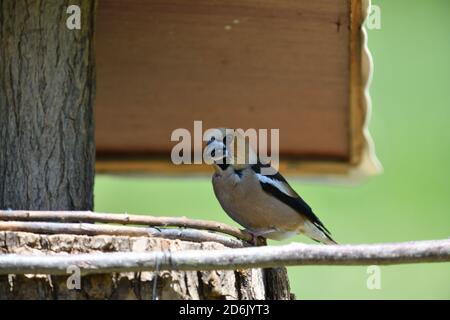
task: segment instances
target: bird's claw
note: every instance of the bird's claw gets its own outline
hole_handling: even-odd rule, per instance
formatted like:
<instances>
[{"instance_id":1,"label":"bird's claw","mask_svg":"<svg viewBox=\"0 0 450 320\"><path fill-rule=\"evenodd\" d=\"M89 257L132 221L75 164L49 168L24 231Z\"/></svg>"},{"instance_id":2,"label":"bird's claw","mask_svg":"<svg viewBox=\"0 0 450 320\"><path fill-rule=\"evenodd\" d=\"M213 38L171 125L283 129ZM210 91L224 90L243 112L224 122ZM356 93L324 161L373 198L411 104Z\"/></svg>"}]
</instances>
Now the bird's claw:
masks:
<instances>
[{"instance_id":1,"label":"bird's claw","mask_svg":"<svg viewBox=\"0 0 450 320\"><path fill-rule=\"evenodd\" d=\"M265 245L266 243L266 238L262 236L268 232L260 232L256 231L246 230L251 236L251 240L249 242L254 246Z\"/></svg>"}]
</instances>

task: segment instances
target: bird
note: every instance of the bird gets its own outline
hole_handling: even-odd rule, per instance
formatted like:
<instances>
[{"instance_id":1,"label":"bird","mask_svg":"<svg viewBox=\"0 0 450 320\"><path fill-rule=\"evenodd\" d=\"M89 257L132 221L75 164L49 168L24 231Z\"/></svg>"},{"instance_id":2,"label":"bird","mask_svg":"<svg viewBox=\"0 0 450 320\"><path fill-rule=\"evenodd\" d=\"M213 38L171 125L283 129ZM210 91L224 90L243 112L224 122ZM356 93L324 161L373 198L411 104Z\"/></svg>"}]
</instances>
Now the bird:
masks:
<instances>
[{"instance_id":1,"label":"bird","mask_svg":"<svg viewBox=\"0 0 450 320\"><path fill-rule=\"evenodd\" d=\"M283 240L299 234L303 234L315 241L324 244L338 244L333 239L330 232L316 215L310 207L289 184L283 176L269 164L262 164L254 150L246 141L244 136L235 130L221 128L215 130L211 137L207 138L204 153L205 157L214 168L214 173L212 177L212 182L214 193L223 210L236 222L245 228L254 238L261 237L276 240ZM244 155L234 152L240 140L245 146ZM268 170L272 174L267 174Z\"/></svg>"}]
</instances>

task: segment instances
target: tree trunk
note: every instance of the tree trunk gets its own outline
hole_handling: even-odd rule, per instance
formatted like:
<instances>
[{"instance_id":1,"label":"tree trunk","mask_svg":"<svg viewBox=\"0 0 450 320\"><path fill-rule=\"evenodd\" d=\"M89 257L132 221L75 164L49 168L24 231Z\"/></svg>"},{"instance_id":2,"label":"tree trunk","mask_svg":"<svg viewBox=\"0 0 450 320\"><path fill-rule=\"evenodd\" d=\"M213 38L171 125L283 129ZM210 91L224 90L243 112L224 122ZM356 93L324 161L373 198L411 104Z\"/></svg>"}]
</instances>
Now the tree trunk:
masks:
<instances>
[{"instance_id":1,"label":"tree trunk","mask_svg":"<svg viewBox=\"0 0 450 320\"><path fill-rule=\"evenodd\" d=\"M289 299L289 285L284 267L275 269L257 269L230 271L171 271L132 273L102 274L81 276L79 289L66 283L76 283L73 278L68 279L75 271L69 270L67 276L35 275L18 275L0 276L0 299L181 299L185 300L210 299L244 300L253 299ZM199 250L221 249L226 247L220 244L212 242L197 243L193 242L146 237L106 236L52 235L42 235L20 232L0 231L0 253L35 254L76 253L126 251L150 251L154 250L175 251L192 249Z\"/></svg>"},{"instance_id":2,"label":"tree trunk","mask_svg":"<svg viewBox=\"0 0 450 320\"><path fill-rule=\"evenodd\" d=\"M93 108L95 89L94 45L95 0L1 0L0 5L0 209L31 210L92 210L95 154ZM50 275L21 275L18 269L16 275L0 276L0 299L234 299L289 299L289 290L285 268L280 269L198 272L162 272L156 275L150 272L119 274L107 274L82 277L80 289L69 289L66 277ZM210 242L198 243L147 237L62 235L46 235L30 233L2 231L0 235L0 253L36 254L144 250L172 250L222 248L221 244ZM65 24L72 13L67 13L68 5L78 5L81 10L81 28L72 30Z\"/></svg>"},{"instance_id":3,"label":"tree trunk","mask_svg":"<svg viewBox=\"0 0 450 320\"><path fill-rule=\"evenodd\" d=\"M93 43L95 10L96 0L2 0L0 4L0 208L46 210L91 210L93 206L93 192L95 155L93 109L93 102L95 90L94 50ZM68 5L78 5L81 9L81 29L70 30L66 25L66 20L71 16L67 12Z\"/></svg>"}]
</instances>

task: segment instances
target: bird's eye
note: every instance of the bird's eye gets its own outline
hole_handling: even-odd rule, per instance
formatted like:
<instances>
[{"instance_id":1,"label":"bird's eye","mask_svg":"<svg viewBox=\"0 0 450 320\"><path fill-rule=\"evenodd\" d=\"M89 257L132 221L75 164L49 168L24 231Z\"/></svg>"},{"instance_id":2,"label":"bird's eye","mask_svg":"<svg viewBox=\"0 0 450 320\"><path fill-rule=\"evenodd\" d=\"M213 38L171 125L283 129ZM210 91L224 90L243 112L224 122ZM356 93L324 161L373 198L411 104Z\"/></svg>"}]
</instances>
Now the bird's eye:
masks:
<instances>
[{"instance_id":1,"label":"bird's eye","mask_svg":"<svg viewBox=\"0 0 450 320\"><path fill-rule=\"evenodd\" d=\"M215 141L215 137L214 136L210 138L210 140L205 144L208 146L213 142Z\"/></svg>"}]
</instances>

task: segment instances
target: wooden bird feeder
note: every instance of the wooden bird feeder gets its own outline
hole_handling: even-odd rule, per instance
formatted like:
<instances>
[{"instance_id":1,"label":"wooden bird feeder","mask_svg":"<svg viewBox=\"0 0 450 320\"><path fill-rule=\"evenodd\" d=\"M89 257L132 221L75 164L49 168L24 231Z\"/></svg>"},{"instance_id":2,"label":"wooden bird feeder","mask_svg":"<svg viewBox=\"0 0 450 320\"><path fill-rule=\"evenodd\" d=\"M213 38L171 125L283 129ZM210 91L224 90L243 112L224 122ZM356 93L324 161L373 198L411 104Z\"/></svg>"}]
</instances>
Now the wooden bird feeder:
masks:
<instances>
[{"instance_id":1,"label":"wooden bird feeder","mask_svg":"<svg viewBox=\"0 0 450 320\"><path fill-rule=\"evenodd\" d=\"M366 39L362 27L370 1L341 0L300 1L294 0L202 1L172 0L168 1L116 0L99 0L96 36L97 94L95 107L96 128L97 172L146 172L169 173L204 172L208 170L205 165L177 166L170 161L170 152L175 143L170 141L171 132L177 128L193 129L194 120L202 120L204 129L216 127L280 129L280 150L281 168L286 174L364 176L378 172L380 167L374 155L367 128L370 101L366 92L371 72L371 61L365 45Z\"/></svg>"}]
</instances>

